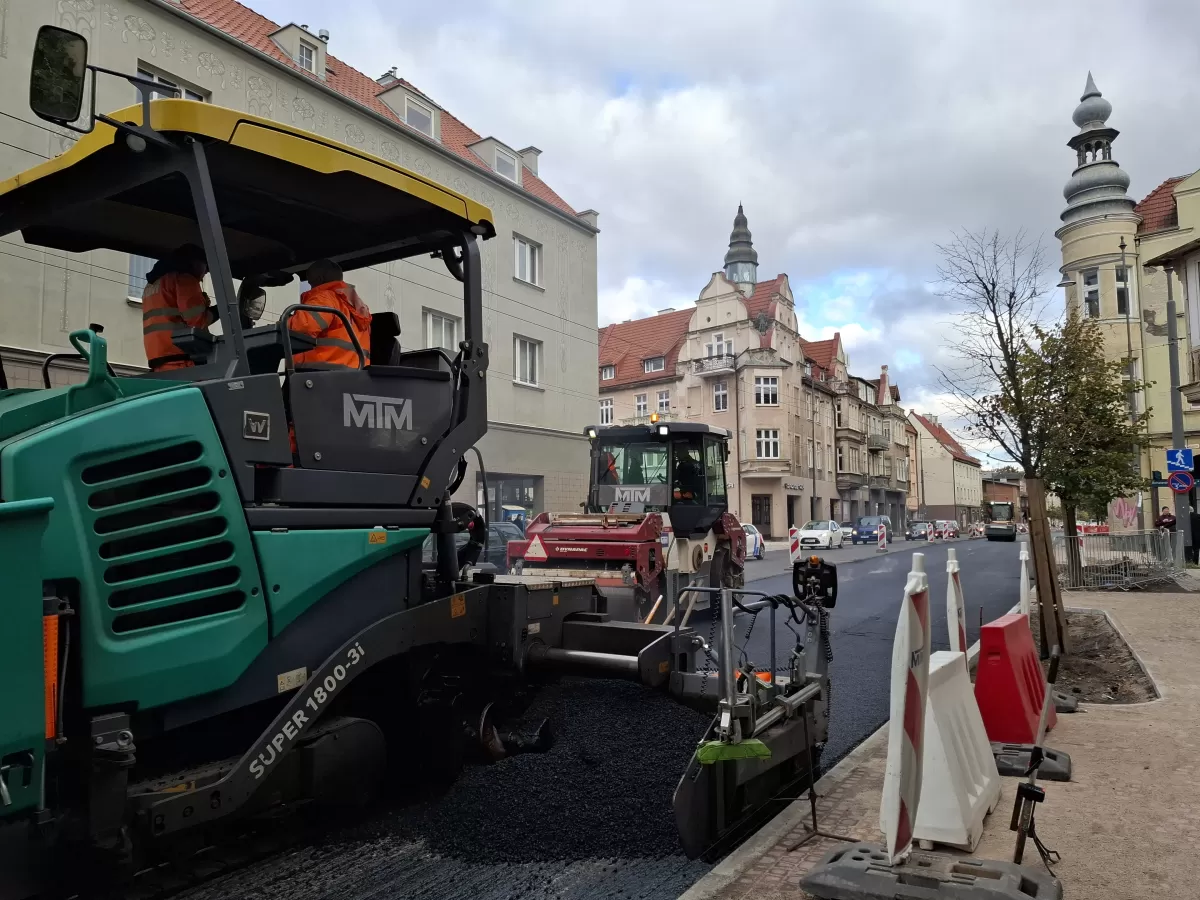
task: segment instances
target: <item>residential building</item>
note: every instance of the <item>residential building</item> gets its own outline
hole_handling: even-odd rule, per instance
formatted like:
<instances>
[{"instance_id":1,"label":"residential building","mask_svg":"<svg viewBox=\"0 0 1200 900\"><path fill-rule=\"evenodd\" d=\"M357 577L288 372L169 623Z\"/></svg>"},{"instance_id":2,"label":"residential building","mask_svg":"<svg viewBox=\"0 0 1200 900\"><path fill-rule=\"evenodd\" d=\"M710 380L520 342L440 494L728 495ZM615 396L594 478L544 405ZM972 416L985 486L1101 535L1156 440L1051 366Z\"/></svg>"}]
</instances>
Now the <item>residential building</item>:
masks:
<instances>
[{"instance_id":1,"label":"residential building","mask_svg":"<svg viewBox=\"0 0 1200 900\"><path fill-rule=\"evenodd\" d=\"M497 236L482 245L484 333L489 345L489 432L480 445L488 472L492 515L502 503L517 503L529 511L576 508L585 495L588 448L583 432L595 410L596 212L576 210L539 177L539 150L475 132L393 69L375 80L331 54L337 37L296 24L279 25L232 0L108 0L104 2L0 1L0 178L7 178L69 148L73 135L36 119L28 109L28 70L35 33L45 23L80 31L88 40L89 62L115 71L141 74L188 98L217 104L316 132L443 184L493 209ZM76 254L38 249L9 234L0 248L1 358L12 386L40 386L40 364L48 353L69 352L68 333L94 322L104 325L111 361L123 372L143 369L141 294L152 261L113 251ZM462 334L460 290L439 260L415 259L346 274L373 310L399 313L404 347L440 346L453 350ZM97 79L97 108L106 112L132 105L139 92L121 78ZM267 319L300 298L296 282L270 292ZM459 498L479 502L483 494L473 455ZM80 373L58 368L51 375L56 384L78 378Z\"/></svg>"},{"instance_id":2,"label":"residential building","mask_svg":"<svg viewBox=\"0 0 1200 900\"><path fill-rule=\"evenodd\" d=\"M1072 118L1079 131L1067 142L1075 154L1076 165L1063 191L1067 203L1057 235L1061 243L1063 280L1068 308L1095 320L1104 332L1107 357L1132 363L1132 375L1145 386L1131 400L1138 411L1149 410L1147 439L1137 454L1142 477L1148 478L1153 470L1167 472L1165 455L1171 444L1170 359L1166 311L1168 277L1176 304L1179 345L1177 351L1182 383L1185 444L1200 450L1200 238L1200 172L1166 179L1137 204L1127 193L1131 178L1113 158L1113 147L1119 132L1107 124L1113 107L1101 94L1089 72L1084 92ZM1150 506L1148 497L1139 504L1135 498L1119 498L1110 505L1110 526L1117 529L1150 527L1143 510ZM1188 502L1195 506L1195 491Z\"/></svg>"},{"instance_id":3,"label":"residential building","mask_svg":"<svg viewBox=\"0 0 1200 900\"><path fill-rule=\"evenodd\" d=\"M982 470L980 461L969 455L939 421L936 415L910 412L909 420L918 433L921 480L922 517L928 520L953 520L964 526L982 519L981 508L983 499Z\"/></svg>"},{"instance_id":4,"label":"residential building","mask_svg":"<svg viewBox=\"0 0 1200 900\"><path fill-rule=\"evenodd\" d=\"M921 460L919 450L920 444L918 430L906 418L905 425L905 432L910 468L909 490L907 496L907 520L925 520L926 516L923 510L922 474Z\"/></svg>"},{"instance_id":5,"label":"residential building","mask_svg":"<svg viewBox=\"0 0 1200 900\"><path fill-rule=\"evenodd\" d=\"M789 526L813 518L845 519L880 511L902 522L910 466L898 390L888 382L886 367L875 381L853 378L838 334L828 341L806 342L798 332L794 300L786 274L764 281L758 280L758 259L743 209L739 205L722 270L712 275L692 308L661 310L656 316L609 325L599 332L599 424L647 423L652 412L666 419L696 420L728 429L733 436L728 464L730 510L770 536L785 536Z\"/></svg>"},{"instance_id":6,"label":"residential building","mask_svg":"<svg viewBox=\"0 0 1200 900\"><path fill-rule=\"evenodd\" d=\"M1022 519L1023 499L1027 497L1024 479L1017 470L995 470L982 472L983 503L1000 502L1008 502L1013 504L1014 514L1018 520Z\"/></svg>"}]
</instances>

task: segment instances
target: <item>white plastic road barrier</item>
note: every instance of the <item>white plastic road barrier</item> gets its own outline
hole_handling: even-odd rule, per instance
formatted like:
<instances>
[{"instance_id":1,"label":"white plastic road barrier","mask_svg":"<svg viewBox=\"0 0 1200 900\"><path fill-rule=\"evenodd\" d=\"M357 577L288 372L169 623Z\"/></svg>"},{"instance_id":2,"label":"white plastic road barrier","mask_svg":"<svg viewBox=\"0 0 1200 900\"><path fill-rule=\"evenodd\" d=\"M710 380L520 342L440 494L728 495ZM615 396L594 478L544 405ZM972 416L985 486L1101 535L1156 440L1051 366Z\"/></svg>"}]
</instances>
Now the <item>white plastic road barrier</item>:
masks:
<instances>
[{"instance_id":1,"label":"white plastic road barrier","mask_svg":"<svg viewBox=\"0 0 1200 900\"><path fill-rule=\"evenodd\" d=\"M799 532L800 530L794 526L789 527L789 540L790 562L793 565L801 556Z\"/></svg>"},{"instance_id":2,"label":"white plastic road barrier","mask_svg":"<svg viewBox=\"0 0 1200 900\"><path fill-rule=\"evenodd\" d=\"M967 647L965 624L965 600L961 584L960 567L954 548L949 548L946 566L947 576L947 621L950 650L966 653Z\"/></svg>"},{"instance_id":3,"label":"white plastic road barrier","mask_svg":"<svg viewBox=\"0 0 1200 900\"><path fill-rule=\"evenodd\" d=\"M929 586L923 553L913 553L913 567L906 582L893 650L888 754L880 810L880 821L890 862L894 864L906 858L912 847L913 832L921 795L924 724L929 665L930 627L929 604Z\"/></svg>"},{"instance_id":4,"label":"white plastic road barrier","mask_svg":"<svg viewBox=\"0 0 1200 900\"><path fill-rule=\"evenodd\" d=\"M1031 595L1029 577L1029 552L1026 546L1022 546L1019 553L1020 565L1019 610L1021 614L1028 616L1031 609Z\"/></svg>"},{"instance_id":5,"label":"white plastic road barrier","mask_svg":"<svg viewBox=\"0 0 1200 900\"><path fill-rule=\"evenodd\" d=\"M887 552L887 546L886 542L887 538L887 530L881 521L878 532L877 552Z\"/></svg>"},{"instance_id":6,"label":"white plastic road barrier","mask_svg":"<svg viewBox=\"0 0 1200 900\"><path fill-rule=\"evenodd\" d=\"M924 725L923 782L913 835L923 849L931 849L934 842L956 847L970 852L975 850L982 836L985 816L996 807L1001 794L1002 784L969 677L965 652L940 651L932 654L929 666L928 698Z\"/></svg>"}]
</instances>

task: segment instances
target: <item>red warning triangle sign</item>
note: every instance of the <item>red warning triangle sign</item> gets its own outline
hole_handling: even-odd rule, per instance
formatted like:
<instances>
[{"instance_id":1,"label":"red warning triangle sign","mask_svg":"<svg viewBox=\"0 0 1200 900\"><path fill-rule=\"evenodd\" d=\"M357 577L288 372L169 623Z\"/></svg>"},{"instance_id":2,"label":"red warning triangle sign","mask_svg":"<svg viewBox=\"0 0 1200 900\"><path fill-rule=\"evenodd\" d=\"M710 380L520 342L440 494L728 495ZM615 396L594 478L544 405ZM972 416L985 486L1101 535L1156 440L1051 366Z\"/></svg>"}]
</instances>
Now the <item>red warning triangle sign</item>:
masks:
<instances>
[{"instance_id":1,"label":"red warning triangle sign","mask_svg":"<svg viewBox=\"0 0 1200 900\"><path fill-rule=\"evenodd\" d=\"M539 536L535 536L528 546L524 555L525 560L544 561L548 560L548 554Z\"/></svg>"}]
</instances>

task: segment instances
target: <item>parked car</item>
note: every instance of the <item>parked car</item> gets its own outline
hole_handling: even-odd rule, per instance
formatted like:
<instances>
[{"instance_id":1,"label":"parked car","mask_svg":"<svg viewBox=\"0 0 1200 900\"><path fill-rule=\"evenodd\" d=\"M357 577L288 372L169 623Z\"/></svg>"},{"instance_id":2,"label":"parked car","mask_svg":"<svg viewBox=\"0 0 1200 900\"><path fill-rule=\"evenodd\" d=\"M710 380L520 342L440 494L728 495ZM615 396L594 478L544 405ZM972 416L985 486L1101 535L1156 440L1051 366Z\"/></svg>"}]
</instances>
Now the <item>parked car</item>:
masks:
<instances>
[{"instance_id":1,"label":"parked car","mask_svg":"<svg viewBox=\"0 0 1200 900\"><path fill-rule=\"evenodd\" d=\"M935 536L939 539L946 540L960 538L960 532L958 523L951 520L938 520L935 524Z\"/></svg>"},{"instance_id":2,"label":"parked car","mask_svg":"<svg viewBox=\"0 0 1200 900\"><path fill-rule=\"evenodd\" d=\"M906 540L922 540L929 541L933 529L933 524L929 522L919 521L909 523L906 529L905 536Z\"/></svg>"},{"instance_id":3,"label":"parked car","mask_svg":"<svg viewBox=\"0 0 1200 900\"><path fill-rule=\"evenodd\" d=\"M885 532L885 541L890 544L893 539L892 524L889 516L863 516L858 518L851 533L852 544L856 545L860 543L877 543L879 539L879 532L882 527Z\"/></svg>"},{"instance_id":4,"label":"parked car","mask_svg":"<svg viewBox=\"0 0 1200 900\"><path fill-rule=\"evenodd\" d=\"M840 522L840 529L843 533L843 538L848 538L851 534L853 530L853 522L850 521Z\"/></svg>"},{"instance_id":5,"label":"parked car","mask_svg":"<svg viewBox=\"0 0 1200 900\"><path fill-rule=\"evenodd\" d=\"M833 549L840 548L845 541L839 523L831 520L813 520L805 524L799 531L799 537L801 548L820 548Z\"/></svg>"},{"instance_id":6,"label":"parked car","mask_svg":"<svg viewBox=\"0 0 1200 900\"><path fill-rule=\"evenodd\" d=\"M746 557L758 560L764 559L765 553L765 542L761 533L753 524L745 524L743 528L746 538Z\"/></svg>"},{"instance_id":7,"label":"parked car","mask_svg":"<svg viewBox=\"0 0 1200 900\"><path fill-rule=\"evenodd\" d=\"M523 535L519 527L511 521L489 522L487 542L478 562L479 565L490 564L501 572L507 572L507 547L509 540L523 540ZM428 535L423 544L422 555L424 564L432 564L434 560L434 535ZM468 537L466 532L455 533L455 544L458 549L467 543Z\"/></svg>"}]
</instances>

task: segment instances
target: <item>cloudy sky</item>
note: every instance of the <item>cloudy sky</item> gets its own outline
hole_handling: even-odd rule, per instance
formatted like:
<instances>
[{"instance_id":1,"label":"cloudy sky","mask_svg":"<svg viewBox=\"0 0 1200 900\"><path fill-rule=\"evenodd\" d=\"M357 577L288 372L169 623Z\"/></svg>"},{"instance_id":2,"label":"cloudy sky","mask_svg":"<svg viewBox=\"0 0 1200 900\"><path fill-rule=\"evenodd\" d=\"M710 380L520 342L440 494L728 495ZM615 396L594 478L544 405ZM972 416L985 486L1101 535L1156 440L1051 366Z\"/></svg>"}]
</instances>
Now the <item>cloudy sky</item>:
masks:
<instances>
[{"instance_id":1,"label":"cloudy sky","mask_svg":"<svg viewBox=\"0 0 1200 900\"><path fill-rule=\"evenodd\" d=\"M957 228L1024 228L1041 239L1055 264L1062 187L1073 167L1071 115L1090 71L1114 110L1109 123L1122 131L1113 154L1132 178L1131 192L1138 200L1166 178L1200 168L1200 7L1192 0L979 3L962 0L803 2L796 0L607 0L603 3L527 0L442 4L372 0L342 2L332 17L326 0L248 0L274 20L331 29L331 52L373 76L397 65L399 73L481 134L543 149L539 172L574 208L600 210L600 324L691 303L723 258L736 205L744 202L760 261L759 277L789 274L806 333L817 339L840 329L857 372L870 378L889 362L907 405L937 411L941 404L933 367L953 337L952 312L935 294L936 244Z\"/></svg>"}]
</instances>

